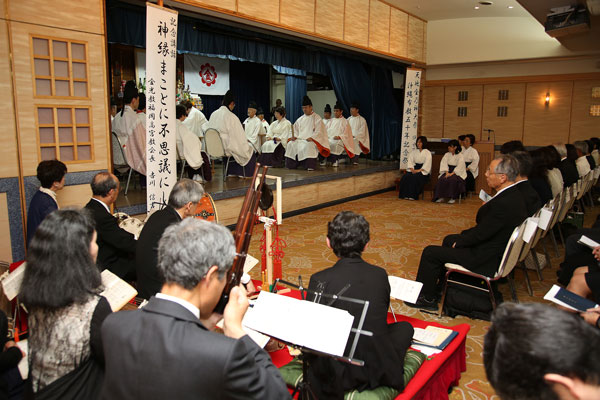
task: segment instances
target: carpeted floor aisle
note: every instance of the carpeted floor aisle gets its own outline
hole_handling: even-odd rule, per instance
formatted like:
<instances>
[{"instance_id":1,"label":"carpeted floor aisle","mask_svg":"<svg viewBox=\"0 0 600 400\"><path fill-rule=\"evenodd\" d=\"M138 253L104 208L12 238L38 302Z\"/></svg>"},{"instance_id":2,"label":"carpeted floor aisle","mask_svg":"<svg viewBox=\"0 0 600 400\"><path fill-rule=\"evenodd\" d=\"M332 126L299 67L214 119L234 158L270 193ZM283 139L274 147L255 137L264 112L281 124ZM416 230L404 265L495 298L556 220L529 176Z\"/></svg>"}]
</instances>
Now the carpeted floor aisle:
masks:
<instances>
[{"instance_id":1,"label":"carpeted floor aisle","mask_svg":"<svg viewBox=\"0 0 600 400\"><path fill-rule=\"evenodd\" d=\"M350 210L364 215L370 223L371 241L363 256L366 261L385 268L389 274L409 279L415 279L422 249L428 244L440 244L444 236L451 233L457 233L474 224L476 212L482 203L476 196L454 205L432 203L427 195L425 201L398 200L394 191L381 194L285 219L280 227L280 235L287 243L283 265L283 279L297 283L299 274L307 285L310 275L334 264L337 259L325 242L327 224L339 211ZM489 399L498 398L486 379L482 361L483 338L489 326L488 322L461 317L453 318L436 316L407 307L401 301L393 301L394 310L398 313L425 320L435 320L449 327L463 322L472 326L467 341L467 371L462 375L460 386L455 388L450 396L451 399ZM555 274L559 261L549 239L546 244L553 262L550 268L543 269L545 281L539 281L533 270L529 274L534 292L533 298L528 295L521 271L517 271L516 280L518 299L522 302L543 301L542 297L555 281ZM249 254L259 258L259 240L262 234L262 225L256 225ZM510 299L509 287L505 284L500 286L505 299ZM259 267L252 271L253 278L259 279ZM563 248L559 245L562 260Z\"/></svg>"}]
</instances>

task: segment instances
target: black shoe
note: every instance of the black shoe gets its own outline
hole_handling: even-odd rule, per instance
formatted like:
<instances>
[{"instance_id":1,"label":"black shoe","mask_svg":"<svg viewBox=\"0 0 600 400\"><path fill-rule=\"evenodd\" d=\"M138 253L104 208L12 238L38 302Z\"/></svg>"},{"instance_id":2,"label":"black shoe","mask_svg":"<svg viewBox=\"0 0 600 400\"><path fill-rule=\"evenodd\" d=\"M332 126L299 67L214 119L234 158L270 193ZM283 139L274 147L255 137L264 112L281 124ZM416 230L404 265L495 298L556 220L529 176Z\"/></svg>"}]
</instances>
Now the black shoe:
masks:
<instances>
[{"instance_id":1,"label":"black shoe","mask_svg":"<svg viewBox=\"0 0 600 400\"><path fill-rule=\"evenodd\" d=\"M435 300L428 299L424 297L419 297L416 303L411 303L407 302L403 303L410 307L415 308L422 309L430 311L437 311L439 307L438 306L438 301L434 299Z\"/></svg>"}]
</instances>

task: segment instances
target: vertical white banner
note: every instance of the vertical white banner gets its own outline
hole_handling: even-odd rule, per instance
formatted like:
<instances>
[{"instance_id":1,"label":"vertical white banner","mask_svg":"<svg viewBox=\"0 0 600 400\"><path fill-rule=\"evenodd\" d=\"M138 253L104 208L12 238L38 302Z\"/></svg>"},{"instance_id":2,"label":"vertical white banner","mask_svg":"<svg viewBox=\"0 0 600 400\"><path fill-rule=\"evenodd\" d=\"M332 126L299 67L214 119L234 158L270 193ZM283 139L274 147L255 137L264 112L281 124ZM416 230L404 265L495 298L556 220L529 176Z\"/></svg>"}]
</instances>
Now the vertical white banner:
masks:
<instances>
[{"instance_id":1,"label":"vertical white banner","mask_svg":"<svg viewBox=\"0 0 600 400\"><path fill-rule=\"evenodd\" d=\"M419 104L420 84L422 69L407 68L406 73L404 108L402 127L402 135L400 155L400 169L406 169L410 152L416 148L416 141L418 129L418 118Z\"/></svg>"},{"instance_id":2,"label":"vertical white banner","mask_svg":"<svg viewBox=\"0 0 600 400\"><path fill-rule=\"evenodd\" d=\"M170 192L177 180L176 171L176 69L178 12L147 3L146 54L146 94L147 108L146 129L147 133L146 144L147 176L147 210L149 214L166 206Z\"/></svg>"}]
</instances>

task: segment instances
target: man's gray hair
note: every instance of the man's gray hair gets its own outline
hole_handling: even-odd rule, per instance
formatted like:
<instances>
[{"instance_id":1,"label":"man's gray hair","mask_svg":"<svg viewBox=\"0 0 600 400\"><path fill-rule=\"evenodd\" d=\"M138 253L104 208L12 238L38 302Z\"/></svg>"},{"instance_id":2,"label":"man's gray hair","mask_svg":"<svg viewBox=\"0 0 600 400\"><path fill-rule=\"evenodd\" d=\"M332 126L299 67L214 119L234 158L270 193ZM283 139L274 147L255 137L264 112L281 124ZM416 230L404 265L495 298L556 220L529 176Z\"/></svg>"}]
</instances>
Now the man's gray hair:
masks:
<instances>
[{"instance_id":1,"label":"man's gray hair","mask_svg":"<svg viewBox=\"0 0 600 400\"><path fill-rule=\"evenodd\" d=\"M173 208L178 209L190 202L194 203L198 203L204 194L205 192L201 184L190 179L185 178L178 181L174 186L169 196L168 205L172 206Z\"/></svg>"},{"instance_id":2,"label":"man's gray hair","mask_svg":"<svg viewBox=\"0 0 600 400\"><path fill-rule=\"evenodd\" d=\"M519 161L513 156L509 154L503 154L495 158L500 161L497 165L494 172L498 174L504 174L507 176L507 180L511 182L515 182L517 177L519 173Z\"/></svg>"},{"instance_id":3,"label":"man's gray hair","mask_svg":"<svg viewBox=\"0 0 600 400\"><path fill-rule=\"evenodd\" d=\"M561 143L554 143L552 146L556 149L559 154L561 158L567 157L567 150L565 144Z\"/></svg>"},{"instance_id":4,"label":"man's gray hair","mask_svg":"<svg viewBox=\"0 0 600 400\"><path fill-rule=\"evenodd\" d=\"M584 141L575 141L573 144L574 147L578 150L580 150L583 155L587 154L588 152L588 144Z\"/></svg>"},{"instance_id":5,"label":"man's gray hair","mask_svg":"<svg viewBox=\"0 0 600 400\"><path fill-rule=\"evenodd\" d=\"M188 290L194 289L204 277L212 266L218 266L219 277L221 280L232 265L235 255L235 247L233 236L229 230L222 225L194 218L187 218L167 228L159 241L158 252L158 270L165 283L174 283Z\"/></svg>"}]
</instances>

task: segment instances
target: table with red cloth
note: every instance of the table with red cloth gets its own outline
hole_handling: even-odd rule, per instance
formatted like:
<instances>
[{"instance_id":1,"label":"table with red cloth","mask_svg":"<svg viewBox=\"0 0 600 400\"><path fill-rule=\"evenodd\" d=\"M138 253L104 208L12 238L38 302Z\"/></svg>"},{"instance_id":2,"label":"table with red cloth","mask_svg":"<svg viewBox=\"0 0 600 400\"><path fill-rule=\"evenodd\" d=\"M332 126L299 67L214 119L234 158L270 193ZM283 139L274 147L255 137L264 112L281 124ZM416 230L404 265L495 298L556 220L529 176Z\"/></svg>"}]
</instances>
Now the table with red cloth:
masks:
<instances>
[{"instance_id":1,"label":"table with red cloth","mask_svg":"<svg viewBox=\"0 0 600 400\"><path fill-rule=\"evenodd\" d=\"M448 399L448 388L458 385L461 375L466 369L466 353L465 346L467 334L471 327L467 324L461 324L450 327L444 326L435 322L421 320L396 314L397 321L407 321L414 327L423 328L430 325L450 329L459 333L442 352L434 355L424 362L404 390L394 400L405 400L409 399L430 400ZM280 367L290 362L292 358L287 348L270 353L274 365ZM297 289L283 295L300 299L300 293ZM388 313L387 323L395 322L392 314Z\"/></svg>"}]
</instances>

